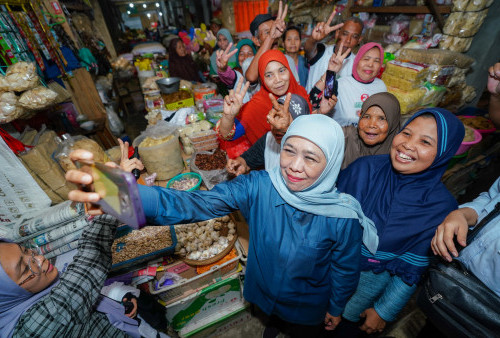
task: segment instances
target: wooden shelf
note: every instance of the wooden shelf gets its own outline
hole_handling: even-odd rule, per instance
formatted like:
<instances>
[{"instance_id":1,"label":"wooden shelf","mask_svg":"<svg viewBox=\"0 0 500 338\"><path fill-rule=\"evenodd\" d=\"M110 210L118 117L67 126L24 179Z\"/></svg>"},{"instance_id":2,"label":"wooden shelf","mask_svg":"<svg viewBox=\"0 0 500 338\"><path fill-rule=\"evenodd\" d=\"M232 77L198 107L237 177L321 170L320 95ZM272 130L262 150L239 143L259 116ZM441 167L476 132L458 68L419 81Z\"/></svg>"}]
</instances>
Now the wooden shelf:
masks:
<instances>
[{"instance_id":1,"label":"wooden shelf","mask_svg":"<svg viewBox=\"0 0 500 338\"><path fill-rule=\"evenodd\" d=\"M358 6L354 6L350 8L351 13L365 12L372 13L395 13L418 14L429 14L431 13L430 9L426 6L384 6L378 7ZM442 5L444 6L437 6L439 13L444 14L449 14L451 11L451 6Z\"/></svg>"}]
</instances>

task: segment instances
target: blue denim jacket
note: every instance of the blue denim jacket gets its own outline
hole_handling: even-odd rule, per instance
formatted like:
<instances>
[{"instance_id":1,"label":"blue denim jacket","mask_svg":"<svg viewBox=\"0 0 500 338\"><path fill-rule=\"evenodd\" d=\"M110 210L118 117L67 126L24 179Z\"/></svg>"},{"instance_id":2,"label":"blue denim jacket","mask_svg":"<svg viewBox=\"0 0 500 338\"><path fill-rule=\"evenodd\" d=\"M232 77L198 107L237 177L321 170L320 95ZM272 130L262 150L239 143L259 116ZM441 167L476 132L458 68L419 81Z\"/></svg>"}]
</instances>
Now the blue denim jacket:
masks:
<instances>
[{"instance_id":1,"label":"blue denim jacket","mask_svg":"<svg viewBox=\"0 0 500 338\"><path fill-rule=\"evenodd\" d=\"M477 277L496 294L500 297L500 215L492 220L481 230L472 243L462 250L458 259ZM474 209L478 215L478 223L489 213L493 210L496 203L500 202L500 176L490 188L489 191L481 193L478 197L471 202L461 205L460 208L468 207Z\"/></svg>"}]
</instances>

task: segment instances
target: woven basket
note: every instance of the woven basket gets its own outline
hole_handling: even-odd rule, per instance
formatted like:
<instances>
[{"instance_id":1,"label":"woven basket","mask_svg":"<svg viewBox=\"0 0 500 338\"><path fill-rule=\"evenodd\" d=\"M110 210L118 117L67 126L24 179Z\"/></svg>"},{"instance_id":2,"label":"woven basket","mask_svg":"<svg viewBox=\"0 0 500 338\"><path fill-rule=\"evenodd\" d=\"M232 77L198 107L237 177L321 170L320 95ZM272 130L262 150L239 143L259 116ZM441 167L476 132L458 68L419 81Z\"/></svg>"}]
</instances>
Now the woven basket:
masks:
<instances>
[{"instance_id":1,"label":"woven basket","mask_svg":"<svg viewBox=\"0 0 500 338\"><path fill-rule=\"evenodd\" d=\"M228 243L228 245L225 249L215 256L205 260L198 260L184 259L183 261L187 264L192 266L196 266L207 265L214 263L221 259L229 253L233 247L237 239L237 235L235 234L233 239L232 241Z\"/></svg>"}]
</instances>

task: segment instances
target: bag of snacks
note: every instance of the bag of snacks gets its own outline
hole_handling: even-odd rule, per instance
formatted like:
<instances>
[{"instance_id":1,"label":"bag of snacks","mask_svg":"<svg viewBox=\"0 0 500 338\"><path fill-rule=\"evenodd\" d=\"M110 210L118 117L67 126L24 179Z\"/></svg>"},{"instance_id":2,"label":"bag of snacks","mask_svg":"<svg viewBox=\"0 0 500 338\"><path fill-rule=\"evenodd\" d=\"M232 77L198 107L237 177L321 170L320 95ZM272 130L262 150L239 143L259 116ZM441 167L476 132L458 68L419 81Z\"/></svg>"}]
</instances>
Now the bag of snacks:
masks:
<instances>
[{"instance_id":1,"label":"bag of snacks","mask_svg":"<svg viewBox=\"0 0 500 338\"><path fill-rule=\"evenodd\" d=\"M50 89L42 86L37 87L27 91L23 93L19 99L19 105L25 108L33 110L38 110L43 109L53 103L56 99L58 94Z\"/></svg>"},{"instance_id":2,"label":"bag of snacks","mask_svg":"<svg viewBox=\"0 0 500 338\"><path fill-rule=\"evenodd\" d=\"M20 117L24 114L24 109L18 105L18 98L14 92L8 91L10 92L4 92L0 93L0 122L6 123L16 119Z\"/></svg>"},{"instance_id":3,"label":"bag of snacks","mask_svg":"<svg viewBox=\"0 0 500 338\"><path fill-rule=\"evenodd\" d=\"M228 160L227 154L222 149L216 149L213 151L202 151L194 153L190 162L191 171L200 174L207 189L212 189L215 185L229 179L229 175L225 168Z\"/></svg>"},{"instance_id":4,"label":"bag of snacks","mask_svg":"<svg viewBox=\"0 0 500 338\"><path fill-rule=\"evenodd\" d=\"M178 126L164 121L158 121L155 125L151 125L133 141L133 146L138 147L140 158L149 174L156 173L158 180L167 180L179 174L184 168L184 163L181 154L181 150L178 138L177 130Z\"/></svg>"},{"instance_id":5,"label":"bag of snacks","mask_svg":"<svg viewBox=\"0 0 500 338\"><path fill-rule=\"evenodd\" d=\"M39 78L37 72L36 68L34 63L30 62L17 62L7 68L6 74L4 77L0 77L0 90L7 91L16 91L21 92L33 88L38 85Z\"/></svg>"}]
</instances>

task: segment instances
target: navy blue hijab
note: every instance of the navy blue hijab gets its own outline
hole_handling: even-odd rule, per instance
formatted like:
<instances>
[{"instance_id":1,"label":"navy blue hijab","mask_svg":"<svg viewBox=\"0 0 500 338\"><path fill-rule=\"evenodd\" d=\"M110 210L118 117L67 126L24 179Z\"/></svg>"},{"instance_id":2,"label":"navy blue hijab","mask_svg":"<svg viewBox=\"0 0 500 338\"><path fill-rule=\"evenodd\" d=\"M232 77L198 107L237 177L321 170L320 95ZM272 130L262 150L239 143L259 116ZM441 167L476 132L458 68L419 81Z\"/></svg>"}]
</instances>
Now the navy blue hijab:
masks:
<instances>
[{"instance_id":1,"label":"navy blue hijab","mask_svg":"<svg viewBox=\"0 0 500 338\"><path fill-rule=\"evenodd\" d=\"M366 248L362 248L361 270L371 270L375 273L386 271L399 276L408 284L416 284L428 265L430 256L430 242L436 228L452 210L457 208L457 203L441 181L450 159L454 156L464 137L464 126L451 112L440 108L428 108L418 112L404 125L403 129L417 117L426 113L432 114L436 120L438 137L436 157L430 167L423 171L415 174L401 174L393 169L389 155L378 155L361 157L340 173L337 183L340 191L351 195L359 201L366 216L375 222L379 238L379 245L376 255L372 255Z\"/></svg>"}]
</instances>

